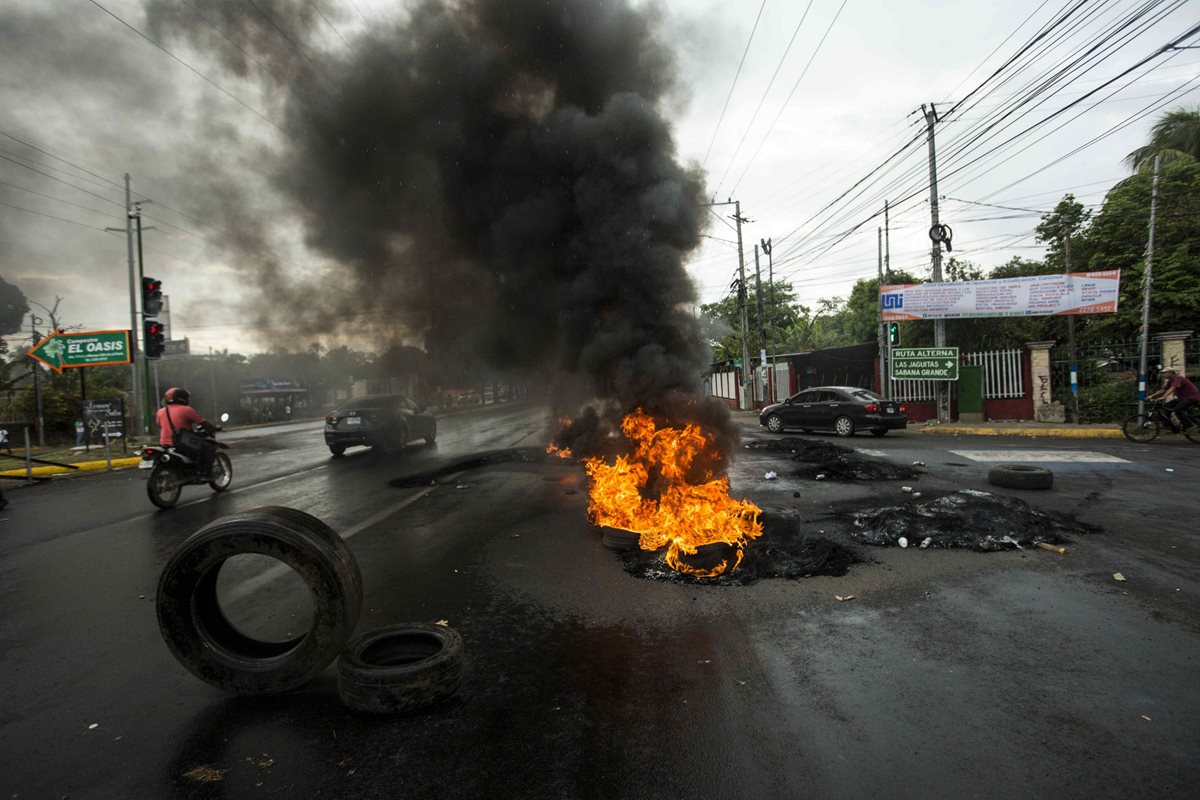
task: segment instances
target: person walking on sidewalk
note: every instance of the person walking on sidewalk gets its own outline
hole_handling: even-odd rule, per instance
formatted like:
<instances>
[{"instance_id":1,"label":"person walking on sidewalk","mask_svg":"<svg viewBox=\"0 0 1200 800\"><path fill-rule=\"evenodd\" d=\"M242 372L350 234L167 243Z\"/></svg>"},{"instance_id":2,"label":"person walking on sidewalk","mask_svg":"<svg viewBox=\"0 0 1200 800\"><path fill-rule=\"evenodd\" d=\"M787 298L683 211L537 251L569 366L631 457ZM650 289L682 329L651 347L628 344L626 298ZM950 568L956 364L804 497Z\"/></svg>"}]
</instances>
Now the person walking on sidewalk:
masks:
<instances>
[{"instance_id":1,"label":"person walking on sidewalk","mask_svg":"<svg viewBox=\"0 0 1200 800\"><path fill-rule=\"evenodd\" d=\"M1166 403L1165 408L1176 416L1183 431L1190 431L1197 427L1187 410L1200 404L1200 390L1189 380L1172 367L1165 367L1161 373L1166 382L1163 388L1147 399L1154 400L1171 396L1172 400Z\"/></svg>"}]
</instances>

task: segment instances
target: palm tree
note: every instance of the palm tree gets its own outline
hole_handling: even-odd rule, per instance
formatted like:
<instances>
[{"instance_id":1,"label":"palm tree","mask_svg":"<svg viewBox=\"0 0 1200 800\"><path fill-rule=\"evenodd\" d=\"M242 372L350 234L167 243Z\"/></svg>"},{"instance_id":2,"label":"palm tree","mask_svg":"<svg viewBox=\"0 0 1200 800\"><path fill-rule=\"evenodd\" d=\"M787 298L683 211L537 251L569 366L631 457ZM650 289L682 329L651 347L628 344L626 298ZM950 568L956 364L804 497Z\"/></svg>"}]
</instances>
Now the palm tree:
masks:
<instances>
[{"instance_id":1,"label":"palm tree","mask_svg":"<svg viewBox=\"0 0 1200 800\"><path fill-rule=\"evenodd\" d=\"M1153 164L1155 156L1161 155L1163 163L1189 159L1200 161L1200 107L1192 109L1181 108L1165 113L1152 128L1149 144L1139 148L1128 155L1124 162L1135 172L1143 171Z\"/></svg>"}]
</instances>

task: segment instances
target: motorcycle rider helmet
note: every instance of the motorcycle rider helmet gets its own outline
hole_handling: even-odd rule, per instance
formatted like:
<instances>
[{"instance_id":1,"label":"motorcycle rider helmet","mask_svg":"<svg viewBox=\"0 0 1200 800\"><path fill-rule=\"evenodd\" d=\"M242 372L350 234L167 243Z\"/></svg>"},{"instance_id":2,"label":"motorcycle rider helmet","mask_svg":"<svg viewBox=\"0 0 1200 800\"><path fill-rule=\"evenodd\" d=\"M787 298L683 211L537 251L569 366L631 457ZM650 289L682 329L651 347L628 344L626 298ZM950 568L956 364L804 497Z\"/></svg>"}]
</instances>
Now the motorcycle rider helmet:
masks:
<instances>
[{"instance_id":1,"label":"motorcycle rider helmet","mask_svg":"<svg viewBox=\"0 0 1200 800\"><path fill-rule=\"evenodd\" d=\"M190 402L190 394L186 389L175 387L171 387L166 392L164 396L164 400L166 404L177 404L188 405Z\"/></svg>"}]
</instances>

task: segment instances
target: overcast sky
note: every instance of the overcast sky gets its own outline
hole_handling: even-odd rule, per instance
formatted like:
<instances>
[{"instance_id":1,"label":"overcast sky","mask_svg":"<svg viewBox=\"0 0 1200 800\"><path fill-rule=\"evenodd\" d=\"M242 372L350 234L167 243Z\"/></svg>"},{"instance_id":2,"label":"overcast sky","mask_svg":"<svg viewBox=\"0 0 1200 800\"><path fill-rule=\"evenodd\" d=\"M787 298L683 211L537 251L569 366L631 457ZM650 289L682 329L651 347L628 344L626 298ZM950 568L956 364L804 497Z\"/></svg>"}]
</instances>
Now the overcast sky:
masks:
<instances>
[{"instance_id":1,"label":"overcast sky","mask_svg":"<svg viewBox=\"0 0 1200 800\"><path fill-rule=\"evenodd\" d=\"M284 112L281 98L259 79L270 64L251 63L242 79L178 39L166 42L177 61L123 24L148 33L146 13L138 0L0 0L0 274L46 307L61 296L60 320L87 330L130 326L125 237L103 229L124 226L122 174L131 173L135 195L155 201L145 207L145 272L163 280L173 304L173 338L190 337L194 351L221 348L254 351L261 343L244 329L239 303L256 296L238 263L246 257L229 245L227 222L241 203L276 221L264 235L288 270L306 276L336 275L336 266L305 247L302 225L259 169L278 145L272 120ZM879 179L838 202L838 198L924 129L918 106L932 101L947 112L1068 5L1062 0L889 0L773 0L759 1L666 0L660 32L677 50L679 87L667 102L681 159L704 165L710 198L742 202L747 269L753 272L753 243L773 238L776 276L793 282L803 302L847 294L855 280L876 274L876 213L886 198L900 205L891 216L891 264L921 275L928 271L928 176L924 141L916 141ZM1157 110L1200 103L1200 49L1166 52L1109 88L979 161L990 149L1083 96L1180 35L1200 19L1196 0L1143 2L1092 0L1057 44L1043 40L1012 81L981 100L977 94L937 127L942 221L954 228L954 251L988 269L1017 256L1036 258L1042 253L1032 236L1037 210L1050 209L1067 190L1091 205L1126 171L1120 159L1144 142ZM1026 104L961 153L956 150L1030 84L1049 74L1053 66L1144 5L1151 13L1102 45L1094 61L1069 74L1040 105ZM720 299L738 268L731 206L714 207L708 237L689 264L701 303ZM398 20L404 5L387 0L326 0L319 44L332 53L353 46L360 32ZM1072 150L1127 120L1130 124L1066 159ZM180 14L194 13L189 0L180 0ZM963 201L1031 209L1010 211Z\"/></svg>"}]
</instances>

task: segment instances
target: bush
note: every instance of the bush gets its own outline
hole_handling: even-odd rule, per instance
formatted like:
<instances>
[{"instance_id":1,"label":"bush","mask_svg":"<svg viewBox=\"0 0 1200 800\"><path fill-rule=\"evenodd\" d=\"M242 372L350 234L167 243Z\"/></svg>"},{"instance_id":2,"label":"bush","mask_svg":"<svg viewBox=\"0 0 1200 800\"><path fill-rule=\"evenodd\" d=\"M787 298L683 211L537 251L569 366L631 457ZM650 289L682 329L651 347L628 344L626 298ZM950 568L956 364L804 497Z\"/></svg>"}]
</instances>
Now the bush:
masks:
<instances>
[{"instance_id":1,"label":"bush","mask_svg":"<svg viewBox=\"0 0 1200 800\"><path fill-rule=\"evenodd\" d=\"M1109 374L1107 381L1090 386L1081 386L1079 393L1080 419L1082 423L1117 423L1136 410L1137 394L1137 382L1136 375L1129 373Z\"/></svg>"}]
</instances>

